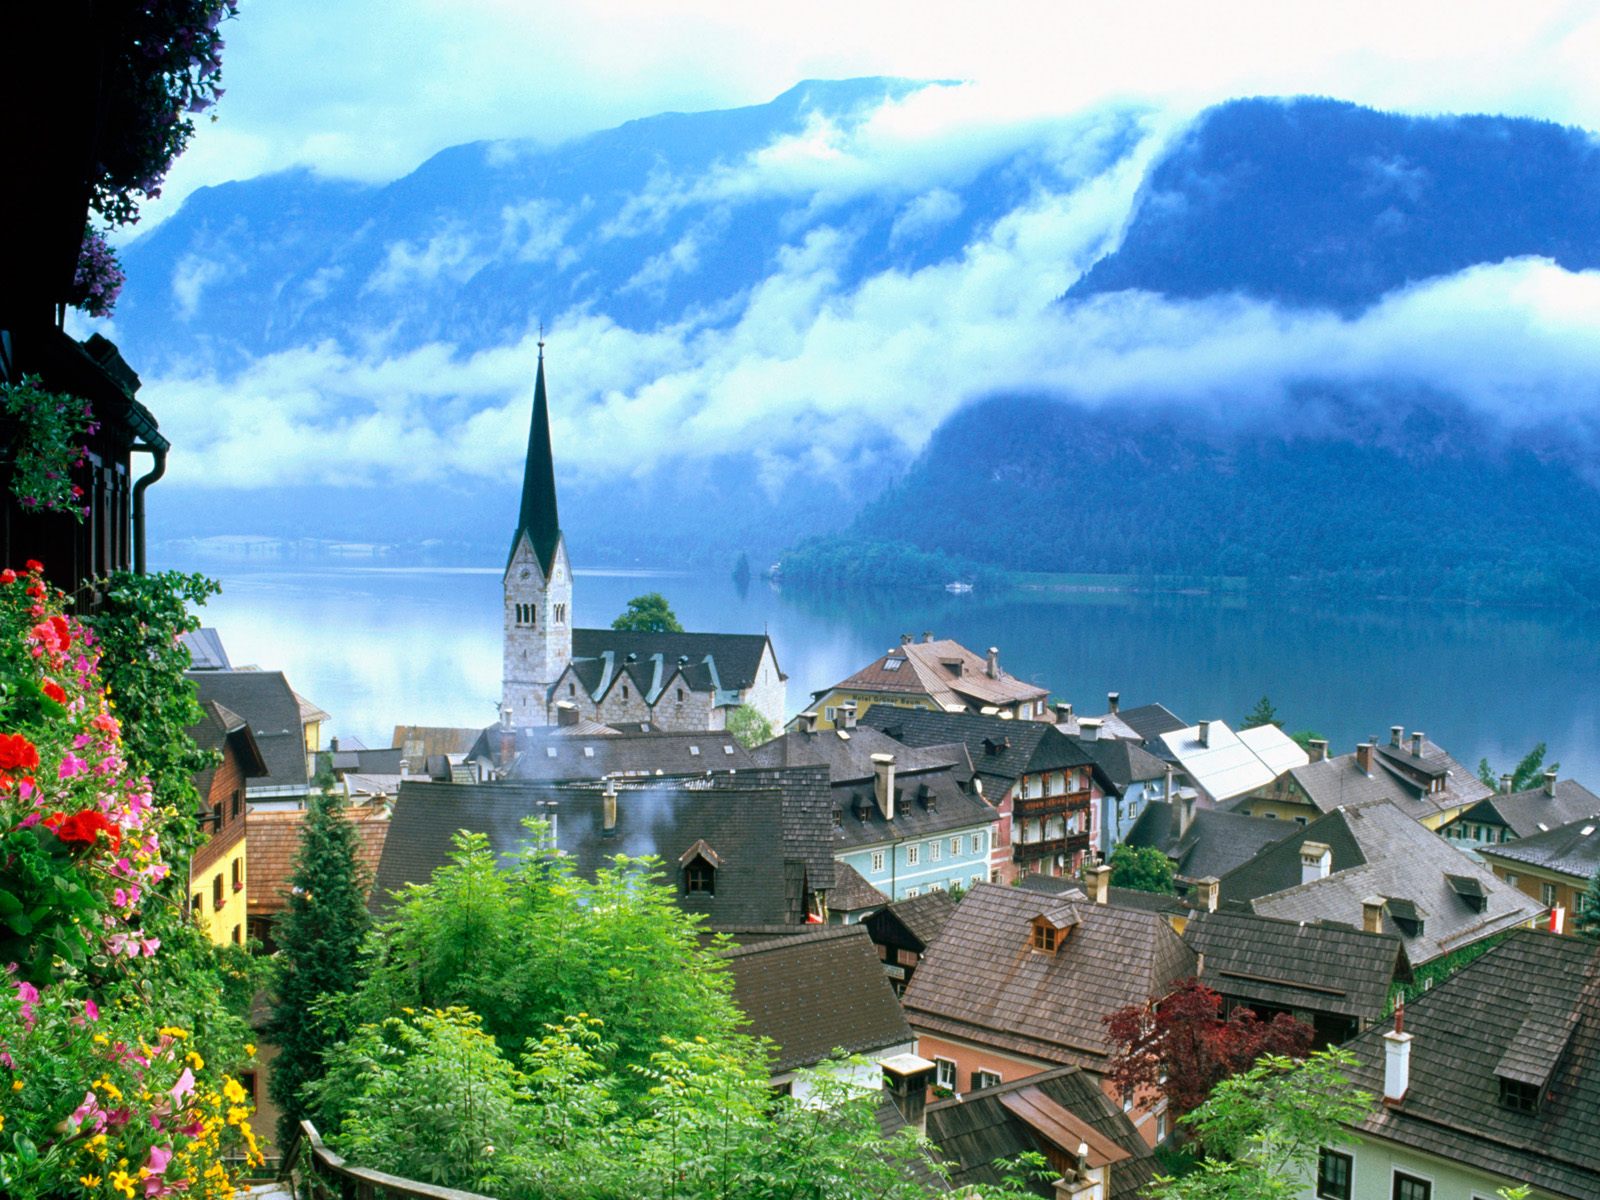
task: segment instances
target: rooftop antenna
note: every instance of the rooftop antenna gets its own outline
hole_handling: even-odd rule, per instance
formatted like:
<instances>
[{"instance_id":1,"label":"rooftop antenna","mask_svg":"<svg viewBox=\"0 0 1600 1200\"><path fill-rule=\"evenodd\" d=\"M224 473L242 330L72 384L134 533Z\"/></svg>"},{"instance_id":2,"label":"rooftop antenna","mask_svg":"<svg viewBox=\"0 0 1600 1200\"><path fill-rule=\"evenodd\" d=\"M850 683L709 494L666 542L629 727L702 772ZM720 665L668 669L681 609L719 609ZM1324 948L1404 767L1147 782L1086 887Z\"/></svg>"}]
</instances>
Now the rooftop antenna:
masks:
<instances>
[{"instance_id":1,"label":"rooftop antenna","mask_svg":"<svg viewBox=\"0 0 1600 1200\"><path fill-rule=\"evenodd\" d=\"M542 360L545 343L545 328L541 317L539 324L539 335L537 344L538 346L540 359Z\"/></svg>"}]
</instances>

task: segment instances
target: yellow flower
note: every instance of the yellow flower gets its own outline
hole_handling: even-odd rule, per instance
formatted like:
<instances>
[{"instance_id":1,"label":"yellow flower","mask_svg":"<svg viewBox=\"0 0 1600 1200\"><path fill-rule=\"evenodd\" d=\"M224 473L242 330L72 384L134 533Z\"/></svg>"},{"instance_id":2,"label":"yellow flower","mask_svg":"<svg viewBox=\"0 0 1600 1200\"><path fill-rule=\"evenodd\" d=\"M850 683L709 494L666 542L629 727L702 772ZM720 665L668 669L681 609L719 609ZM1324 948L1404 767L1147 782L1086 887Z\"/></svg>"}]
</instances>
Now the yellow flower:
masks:
<instances>
[{"instance_id":1,"label":"yellow flower","mask_svg":"<svg viewBox=\"0 0 1600 1200\"><path fill-rule=\"evenodd\" d=\"M173 1026L163 1026L158 1030L158 1034L164 1036L168 1036L179 1039L186 1039L189 1035L187 1031L181 1028Z\"/></svg>"},{"instance_id":2,"label":"yellow flower","mask_svg":"<svg viewBox=\"0 0 1600 1200\"><path fill-rule=\"evenodd\" d=\"M204 1068L204 1059L196 1052L191 1052L186 1055L186 1059L191 1066L196 1070L200 1070Z\"/></svg>"},{"instance_id":3,"label":"yellow flower","mask_svg":"<svg viewBox=\"0 0 1600 1200\"><path fill-rule=\"evenodd\" d=\"M247 1043L244 1047L244 1054L249 1058L254 1058L257 1052L257 1048L255 1044L251 1043Z\"/></svg>"},{"instance_id":4,"label":"yellow flower","mask_svg":"<svg viewBox=\"0 0 1600 1200\"><path fill-rule=\"evenodd\" d=\"M239 1082L230 1076L226 1076L224 1081L223 1094L232 1104L241 1104L247 1099L246 1094Z\"/></svg>"},{"instance_id":5,"label":"yellow flower","mask_svg":"<svg viewBox=\"0 0 1600 1200\"><path fill-rule=\"evenodd\" d=\"M112 1173L111 1180L113 1187L131 1200L135 1193L134 1180L126 1171L119 1170Z\"/></svg>"},{"instance_id":6,"label":"yellow flower","mask_svg":"<svg viewBox=\"0 0 1600 1200\"><path fill-rule=\"evenodd\" d=\"M0 1131L3 1131L5 1122L4 1114L0 1114Z\"/></svg>"},{"instance_id":7,"label":"yellow flower","mask_svg":"<svg viewBox=\"0 0 1600 1200\"><path fill-rule=\"evenodd\" d=\"M79 1182L86 1188L93 1189L98 1187L101 1182L101 1177L91 1174L87 1174L79 1177Z\"/></svg>"}]
</instances>

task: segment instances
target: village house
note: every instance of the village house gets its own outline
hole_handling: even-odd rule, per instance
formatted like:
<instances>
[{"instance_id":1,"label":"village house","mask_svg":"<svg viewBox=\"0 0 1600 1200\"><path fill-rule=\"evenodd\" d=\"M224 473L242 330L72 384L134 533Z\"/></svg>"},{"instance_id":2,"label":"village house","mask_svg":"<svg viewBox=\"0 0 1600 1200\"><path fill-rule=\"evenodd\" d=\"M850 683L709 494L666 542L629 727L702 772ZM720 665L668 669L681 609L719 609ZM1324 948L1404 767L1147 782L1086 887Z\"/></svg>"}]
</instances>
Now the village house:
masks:
<instances>
[{"instance_id":1,"label":"village house","mask_svg":"<svg viewBox=\"0 0 1600 1200\"><path fill-rule=\"evenodd\" d=\"M1492 789L1420 731L1407 737L1403 726L1392 726L1388 743L1362 743L1352 754L1328 758L1325 745L1317 746L1310 762L1290 770L1281 791L1268 799L1253 800L1239 806L1239 810L1307 822L1338 807L1374 800L1386 800L1429 830L1439 830L1472 805L1492 794Z\"/></svg>"},{"instance_id":2,"label":"village house","mask_svg":"<svg viewBox=\"0 0 1600 1200\"><path fill-rule=\"evenodd\" d=\"M558 514L543 357L541 342L519 514L503 578L503 671L500 725L509 730L556 724L558 701L575 706L580 717L606 724L647 722L663 730L695 731L724 729L729 711L747 705L776 728L784 719L787 682L766 634L663 633L574 628L573 576Z\"/></svg>"},{"instance_id":3,"label":"village house","mask_svg":"<svg viewBox=\"0 0 1600 1200\"><path fill-rule=\"evenodd\" d=\"M1511 776L1503 774L1501 790L1475 803L1438 828L1440 835L1464 847L1492 847L1519 838L1530 837L1600 812L1600 797L1575 780L1559 780L1557 770L1546 770L1539 787L1513 793Z\"/></svg>"},{"instance_id":4,"label":"village house","mask_svg":"<svg viewBox=\"0 0 1600 1200\"><path fill-rule=\"evenodd\" d=\"M248 723L268 772L248 780L244 798L253 809L302 806L312 788L314 761L321 748L321 728L328 715L292 690L282 672L247 669L210 669L186 671L186 678L195 683L198 697L202 704L215 701Z\"/></svg>"},{"instance_id":5,"label":"village house","mask_svg":"<svg viewBox=\"0 0 1600 1200\"><path fill-rule=\"evenodd\" d=\"M1116 845L1122 843L1149 803L1171 801L1177 797L1177 779L1181 776L1172 763L1159 758L1144 748L1140 741L1109 736L1103 725L1093 740L1079 739L1098 768L1104 783L1097 848L1103 857L1109 857Z\"/></svg>"},{"instance_id":6,"label":"village house","mask_svg":"<svg viewBox=\"0 0 1600 1200\"><path fill-rule=\"evenodd\" d=\"M1181 794L1175 802L1151 801L1123 839L1129 847L1156 849L1172 862L1176 881L1185 892L1198 880L1207 877L1220 877L1253 859L1263 849L1288 835L1293 827L1282 822L1229 811L1199 807L1195 797Z\"/></svg>"},{"instance_id":7,"label":"village house","mask_svg":"<svg viewBox=\"0 0 1600 1200\"><path fill-rule=\"evenodd\" d=\"M218 763L197 773L193 782L201 800L200 826L207 836L192 855L189 866L190 913L200 921L214 943L241 945L247 935L245 888L249 879L249 813L245 798L248 780L265 776L268 770L247 721L214 700L202 703L203 719L188 731L199 749L219 754Z\"/></svg>"},{"instance_id":8,"label":"village house","mask_svg":"<svg viewBox=\"0 0 1600 1200\"><path fill-rule=\"evenodd\" d=\"M1595 1137L1595 1115L1600 1112L1600 943L1529 931L1519 931L1404 1007L1403 1027L1369 1029L1345 1046L1359 1060L1349 1074L1352 1083L1379 1098L1365 1117L1350 1126L1355 1142L1322 1148L1314 1179L1300 1193L1304 1200L1492 1200L1504 1186L1530 1185L1535 1200L1591 1200L1600 1194L1600 1140Z\"/></svg>"},{"instance_id":9,"label":"village house","mask_svg":"<svg viewBox=\"0 0 1600 1200\"><path fill-rule=\"evenodd\" d=\"M1499 932L1530 924L1544 913L1542 907L1384 799L1340 807L1303 827L1289 826L1289 836L1266 847L1251 860L1220 877L1220 906L1296 921L1337 922L1355 928L1398 935L1413 968L1420 968Z\"/></svg>"},{"instance_id":10,"label":"village house","mask_svg":"<svg viewBox=\"0 0 1600 1200\"><path fill-rule=\"evenodd\" d=\"M859 721L909 746L918 747L964 743L981 794L996 812L996 831L988 874L991 882L1008 882L1029 871L1056 875L1073 874L1097 854L1100 843L1099 822L1107 782L1082 741L1045 722L1007 720L996 716L897 709L881 705Z\"/></svg>"},{"instance_id":11,"label":"village house","mask_svg":"<svg viewBox=\"0 0 1600 1200\"><path fill-rule=\"evenodd\" d=\"M849 729L787 732L751 752L756 763L772 766L825 765L831 782L835 858L874 890L892 901L988 879L996 813L972 785L972 771L964 744L911 748L868 726L852 725ZM846 900L856 910L864 895Z\"/></svg>"},{"instance_id":12,"label":"village house","mask_svg":"<svg viewBox=\"0 0 1600 1200\"><path fill-rule=\"evenodd\" d=\"M1399 938L1388 933L1372 933L1335 924L1283 920L1245 912L1222 912L1204 906L1216 900L1216 880L1200 887L1201 907L1188 918L1182 935L1201 959L1200 981L1223 997L1225 1014L1243 1006L1265 1021L1284 1013L1315 1028L1317 1046L1341 1044L1385 1018L1394 982L1409 979L1410 968Z\"/></svg>"},{"instance_id":13,"label":"village house","mask_svg":"<svg viewBox=\"0 0 1600 1200\"><path fill-rule=\"evenodd\" d=\"M1127 1005L1158 1001L1199 971L1198 957L1161 915L1071 896L1050 897L1019 888L979 884L958 904L930 954L921 961L902 999L908 1019L918 1038L918 1055L936 1062L936 1085L960 1093L977 1091L1056 1067L1077 1066L1096 1077L1102 1089L1127 1112L1147 1144L1157 1144L1170 1133L1164 1099L1157 1096L1123 1096L1104 1078L1114 1052L1101 1017Z\"/></svg>"},{"instance_id":14,"label":"village house","mask_svg":"<svg viewBox=\"0 0 1600 1200\"><path fill-rule=\"evenodd\" d=\"M930 1105L926 1112L926 1133L949 1170L955 1190L1005 1183L1008 1165L1025 1153L1040 1153L1062 1182L1048 1176L1030 1182L1033 1193L1052 1199L1083 1196L1101 1200L1139 1200L1158 1167L1152 1150L1118 1105L1106 1096L1092 1074L1071 1066L1049 1070Z\"/></svg>"},{"instance_id":15,"label":"village house","mask_svg":"<svg viewBox=\"0 0 1600 1200\"><path fill-rule=\"evenodd\" d=\"M681 908L707 917L712 928L787 926L826 921L828 891L834 886L829 795L825 768L793 768L783 771L755 771L691 778L543 784L504 782L483 784L403 783L376 874L371 907L385 912L391 893L409 883L424 883L449 857L457 830L483 833L503 863L529 845L534 838L523 822L531 818L543 821L554 850L581 876L590 877L619 856L656 856Z\"/></svg>"},{"instance_id":16,"label":"village house","mask_svg":"<svg viewBox=\"0 0 1600 1200\"><path fill-rule=\"evenodd\" d=\"M1192 726L1159 735L1168 755L1180 765L1188 781L1207 805L1229 807L1241 798L1270 790L1276 781L1292 768L1305 765L1309 760L1307 753L1277 726L1268 724L1236 732L1223 720L1203 720Z\"/></svg>"},{"instance_id":17,"label":"village house","mask_svg":"<svg viewBox=\"0 0 1600 1200\"><path fill-rule=\"evenodd\" d=\"M1549 928L1557 933L1575 931L1574 917L1585 911L1588 887L1600 868L1600 804L1593 812L1570 823L1506 843L1480 846L1477 853L1497 877L1535 900L1551 912Z\"/></svg>"},{"instance_id":18,"label":"village house","mask_svg":"<svg viewBox=\"0 0 1600 1200\"><path fill-rule=\"evenodd\" d=\"M1080 880L1036 874L1022 875L1014 884L1018 888L1049 896L1068 896L1097 903L1109 903L1117 907L1137 909L1162 915L1177 933L1182 934L1190 911L1189 905L1180 896L1109 885L1112 867L1102 864L1086 871Z\"/></svg>"},{"instance_id":19,"label":"village house","mask_svg":"<svg viewBox=\"0 0 1600 1200\"><path fill-rule=\"evenodd\" d=\"M300 846L307 812L305 808L251 813L248 836L252 870L247 889L248 936L259 944L261 954L272 954L277 950L275 924L288 908L293 868ZM351 823L356 835L356 863L361 884L370 890L390 827L390 807L381 804L347 805L341 811L342 818Z\"/></svg>"},{"instance_id":20,"label":"village house","mask_svg":"<svg viewBox=\"0 0 1600 1200\"><path fill-rule=\"evenodd\" d=\"M848 705L857 718L865 717L874 705L917 710L998 715L1016 719L1047 721L1054 719L1048 707L1048 689L1016 678L999 667L999 649L991 647L983 657L954 641L925 633L920 642L905 634L900 644L851 676L813 694L812 703L799 719L803 728L830 729L840 723L840 709Z\"/></svg>"},{"instance_id":21,"label":"village house","mask_svg":"<svg viewBox=\"0 0 1600 1200\"><path fill-rule=\"evenodd\" d=\"M816 1071L827 1074L834 1084L854 1093L878 1091L881 1070L873 1060L913 1052L915 1038L883 974L866 931L858 926L832 926L801 934L751 942L722 952L732 974L734 1001L748 1020L747 1032L774 1042L771 1083L775 1091L804 1103L817 1102L817 1079L803 1073ZM840 1052L869 1060L859 1064L828 1064Z\"/></svg>"},{"instance_id":22,"label":"village house","mask_svg":"<svg viewBox=\"0 0 1600 1200\"><path fill-rule=\"evenodd\" d=\"M862 921L873 943L883 971L896 995L902 995L911 980L922 957L940 936L956 907L956 901L948 892L934 891L889 905L869 915Z\"/></svg>"},{"instance_id":23,"label":"village house","mask_svg":"<svg viewBox=\"0 0 1600 1200\"><path fill-rule=\"evenodd\" d=\"M526 782L596 780L611 776L631 778L664 775L695 775L713 771L723 772L752 766L751 756L735 737L726 730L622 732L607 726L604 733L584 734L557 725L508 731L493 727L485 732L486 738L501 742L490 778ZM481 762L477 747L468 760Z\"/></svg>"}]
</instances>

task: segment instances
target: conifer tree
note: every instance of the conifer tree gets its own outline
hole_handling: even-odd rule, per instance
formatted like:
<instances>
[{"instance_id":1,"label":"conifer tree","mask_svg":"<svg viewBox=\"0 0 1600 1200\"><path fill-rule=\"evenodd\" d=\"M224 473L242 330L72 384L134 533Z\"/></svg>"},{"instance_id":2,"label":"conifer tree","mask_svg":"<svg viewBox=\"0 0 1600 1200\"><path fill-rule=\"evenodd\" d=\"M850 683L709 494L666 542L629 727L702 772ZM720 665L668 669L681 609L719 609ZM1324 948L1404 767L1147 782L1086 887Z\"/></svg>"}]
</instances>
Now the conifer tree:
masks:
<instances>
[{"instance_id":1,"label":"conifer tree","mask_svg":"<svg viewBox=\"0 0 1600 1200\"><path fill-rule=\"evenodd\" d=\"M1579 900L1576 921L1577 933L1600 941L1600 869L1592 876L1584 895Z\"/></svg>"},{"instance_id":2,"label":"conifer tree","mask_svg":"<svg viewBox=\"0 0 1600 1200\"><path fill-rule=\"evenodd\" d=\"M360 980L359 951L369 927L362 875L356 856L357 835L337 794L312 795L303 825L301 841L291 874L288 908L278 925L272 1008L267 1034L281 1050L273 1065L269 1091L280 1110L278 1137L280 1148L286 1145L307 1108L301 1089L307 1083L321 1077L325 1052L340 1036L335 1017L314 1005L323 997L344 995L354 990Z\"/></svg>"}]
</instances>

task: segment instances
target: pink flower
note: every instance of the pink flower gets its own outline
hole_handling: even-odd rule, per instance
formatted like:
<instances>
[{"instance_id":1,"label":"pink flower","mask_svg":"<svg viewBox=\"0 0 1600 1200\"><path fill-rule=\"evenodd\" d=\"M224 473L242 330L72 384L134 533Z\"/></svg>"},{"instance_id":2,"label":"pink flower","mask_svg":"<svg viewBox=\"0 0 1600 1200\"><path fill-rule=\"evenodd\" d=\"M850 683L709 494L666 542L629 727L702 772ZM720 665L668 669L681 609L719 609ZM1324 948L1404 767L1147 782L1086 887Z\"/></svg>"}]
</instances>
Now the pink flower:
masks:
<instances>
[{"instance_id":1,"label":"pink flower","mask_svg":"<svg viewBox=\"0 0 1600 1200\"><path fill-rule=\"evenodd\" d=\"M34 1023L34 1005L39 999L39 992L32 984L25 981L18 981L15 986L17 998L21 1001L20 1009L25 1028L31 1030Z\"/></svg>"},{"instance_id":2,"label":"pink flower","mask_svg":"<svg viewBox=\"0 0 1600 1200\"><path fill-rule=\"evenodd\" d=\"M58 770L58 779L66 780L84 772L87 766L86 762L69 751L63 757Z\"/></svg>"},{"instance_id":3,"label":"pink flower","mask_svg":"<svg viewBox=\"0 0 1600 1200\"><path fill-rule=\"evenodd\" d=\"M180 1103L184 1097L193 1092L195 1081L191 1070L186 1066L178 1079L170 1090L170 1094L175 1104Z\"/></svg>"},{"instance_id":4,"label":"pink flower","mask_svg":"<svg viewBox=\"0 0 1600 1200\"><path fill-rule=\"evenodd\" d=\"M86 999L85 1004L85 1014L88 1020L92 1022L99 1020L100 1012L96 1003L91 999Z\"/></svg>"},{"instance_id":5,"label":"pink flower","mask_svg":"<svg viewBox=\"0 0 1600 1200\"><path fill-rule=\"evenodd\" d=\"M107 1123L107 1115L99 1108L97 1097L90 1091L85 1094L83 1101L68 1118L68 1126L75 1130L83 1126L87 1121L97 1134Z\"/></svg>"}]
</instances>

